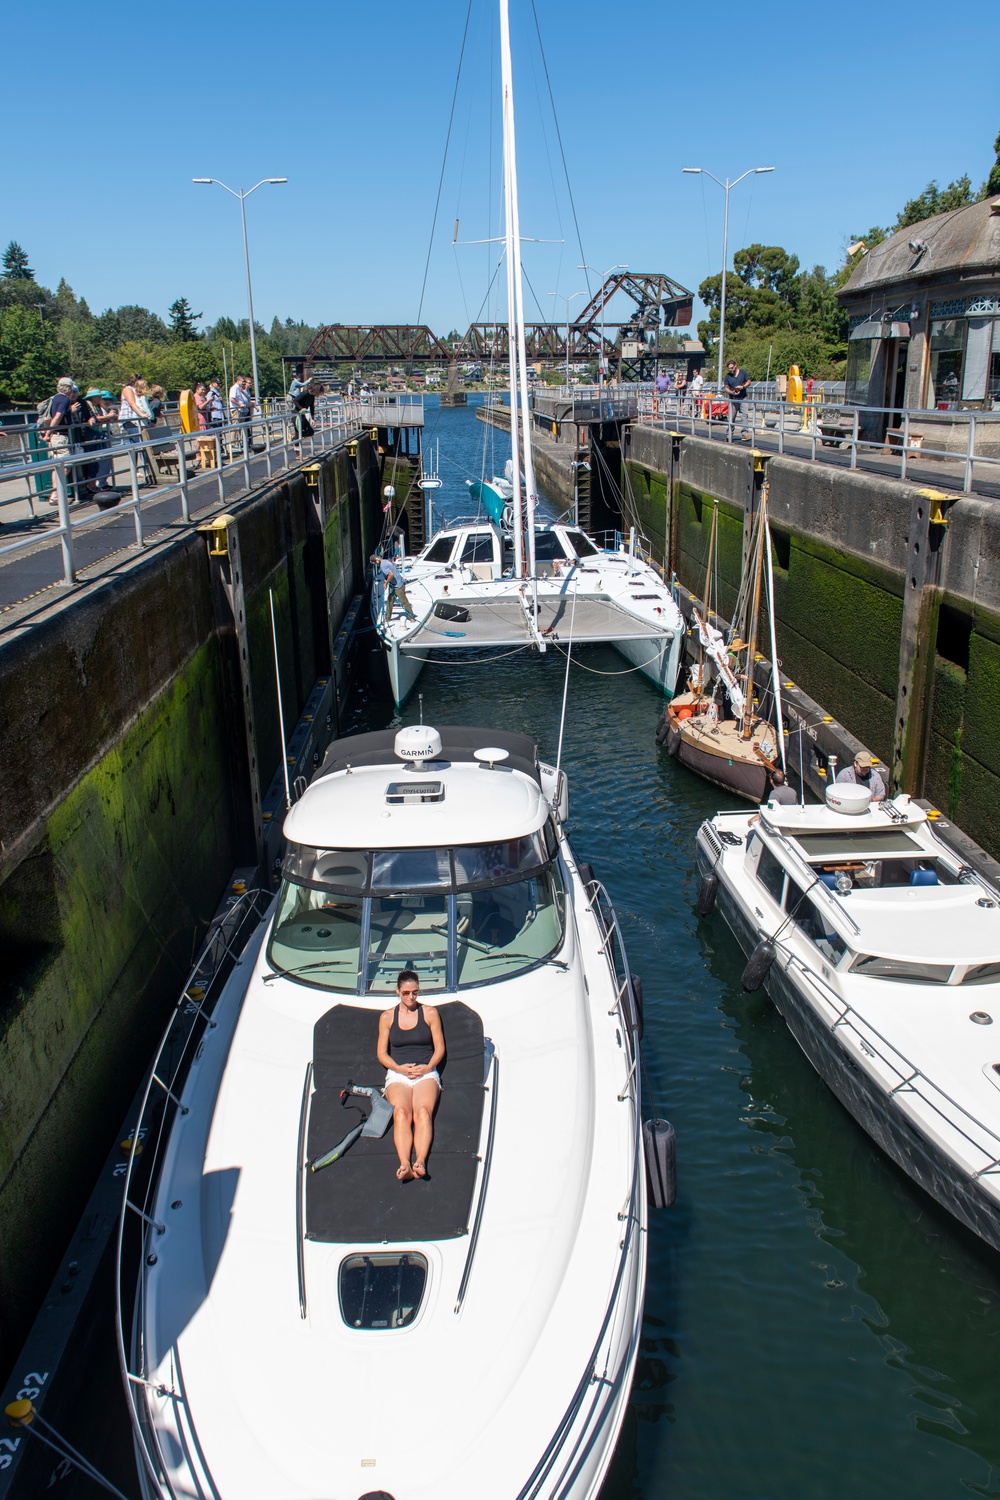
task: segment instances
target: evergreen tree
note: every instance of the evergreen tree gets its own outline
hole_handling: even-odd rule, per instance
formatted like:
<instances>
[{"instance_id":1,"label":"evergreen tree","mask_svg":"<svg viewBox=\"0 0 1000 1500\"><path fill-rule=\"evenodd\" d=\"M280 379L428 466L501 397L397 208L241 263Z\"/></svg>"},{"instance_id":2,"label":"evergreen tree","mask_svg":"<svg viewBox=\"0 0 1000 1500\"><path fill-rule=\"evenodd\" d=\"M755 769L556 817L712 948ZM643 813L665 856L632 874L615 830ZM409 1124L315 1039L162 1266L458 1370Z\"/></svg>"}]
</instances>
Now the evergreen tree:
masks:
<instances>
[{"instance_id":1,"label":"evergreen tree","mask_svg":"<svg viewBox=\"0 0 1000 1500\"><path fill-rule=\"evenodd\" d=\"M907 202L897 216L893 232L909 227L933 216L965 206L975 201L969 176L964 175L941 190L936 180L932 180L917 197Z\"/></svg>"},{"instance_id":2,"label":"evergreen tree","mask_svg":"<svg viewBox=\"0 0 1000 1500\"><path fill-rule=\"evenodd\" d=\"M2 256L3 275L12 279L29 280L34 282L35 272L28 266L28 255L18 243L12 240L8 245Z\"/></svg>"},{"instance_id":3,"label":"evergreen tree","mask_svg":"<svg viewBox=\"0 0 1000 1500\"><path fill-rule=\"evenodd\" d=\"M170 328L170 337L173 342L190 342L200 338L200 334L193 324L202 317L202 313L194 314L186 297L179 297L170 305L169 314L171 319Z\"/></svg>"},{"instance_id":4,"label":"evergreen tree","mask_svg":"<svg viewBox=\"0 0 1000 1500\"><path fill-rule=\"evenodd\" d=\"M62 354L56 342L54 327L41 323L35 310L14 305L0 310L0 400L4 403L35 403L54 392L57 379L65 373Z\"/></svg>"},{"instance_id":5,"label":"evergreen tree","mask_svg":"<svg viewBox=\"0 0 1000 1500\"><path fill-rule=\"evenodd\" d=\"M981 198L991 197L1000 195L1000 134L999 132L994 143L995 161L980 194Z\"/></svg>"}]
</instances>

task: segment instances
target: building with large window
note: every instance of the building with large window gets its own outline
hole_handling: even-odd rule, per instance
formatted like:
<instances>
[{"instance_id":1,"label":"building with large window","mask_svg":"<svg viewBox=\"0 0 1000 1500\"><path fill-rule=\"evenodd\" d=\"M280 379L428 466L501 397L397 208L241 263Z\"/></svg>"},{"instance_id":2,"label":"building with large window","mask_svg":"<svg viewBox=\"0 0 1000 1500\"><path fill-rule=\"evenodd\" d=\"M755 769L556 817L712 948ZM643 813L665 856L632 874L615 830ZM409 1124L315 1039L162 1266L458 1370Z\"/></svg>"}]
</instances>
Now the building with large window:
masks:
<instances>
[{"instance_id":1,"label":"building with large window","mask_svg":"<svg viewBox=\"0 0 1000 1500\"><path fill-rule=\"evenodd\" d=\"M897 232L881 244L862 253L853 274L838 295L850 319L846 399L853 404L885 409L881 427L894 426L893 411L903 407L935 411L1000 411L1000 198L993 198L939 215ZM948 425L939 419L938 430Z\"/></svg>"}]
</instances>

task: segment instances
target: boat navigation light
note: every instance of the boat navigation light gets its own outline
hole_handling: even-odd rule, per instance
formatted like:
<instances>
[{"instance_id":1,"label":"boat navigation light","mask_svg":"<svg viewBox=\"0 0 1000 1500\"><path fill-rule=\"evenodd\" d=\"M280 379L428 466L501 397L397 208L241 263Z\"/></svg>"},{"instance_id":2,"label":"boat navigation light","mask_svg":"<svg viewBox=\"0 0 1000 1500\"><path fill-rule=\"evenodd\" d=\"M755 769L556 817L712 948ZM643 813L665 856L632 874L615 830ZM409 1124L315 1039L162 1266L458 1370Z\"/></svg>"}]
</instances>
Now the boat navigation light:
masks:
<instances>
[{"instance_id":1,"label":"boat navigation light","mask_svg":"<svg viewBox=\"0 0 1000 1500\"><path fill-rule=\"evenodd\" d=\"M492 770L495 764L506 760L510 753L505 749L493 747L485 747L474 751L474 758L486 769Z\"/></svg>"},{"instance_id":2,"label":"boat navigation light","mask_svg":"<svg viewBox=\"0 0 1000 1500\"><path fill-rule=\"evenodd\" d=\"M399 759L409 762L407 769L419 774L423 771L424 763L440 756L442 752L442 742L440 733L430 726L414 725L399 730L394 741L394 752Z\"/></svg>"}]
</instances>

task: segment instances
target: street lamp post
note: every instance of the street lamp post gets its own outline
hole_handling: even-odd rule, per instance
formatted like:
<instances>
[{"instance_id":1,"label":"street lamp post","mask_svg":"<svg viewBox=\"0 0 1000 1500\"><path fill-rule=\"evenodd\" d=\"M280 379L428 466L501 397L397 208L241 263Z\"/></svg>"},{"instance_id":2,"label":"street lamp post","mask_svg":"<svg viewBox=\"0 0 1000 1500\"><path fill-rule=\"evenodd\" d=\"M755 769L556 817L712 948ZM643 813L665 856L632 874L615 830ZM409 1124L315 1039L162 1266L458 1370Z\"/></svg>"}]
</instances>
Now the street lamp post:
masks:
<instances>
[{"instance_id":1,"label":"street lamp post","mask_svg":"<svg viewBox=\"0 0 1000 1500\"><path fill-rule=\"evenodd\" d=\"M251 282L245 214L245 200L263 184L287 184L287 177L264 178L248 190L234 190L218 179L208 178L193 178L193 183L201 185L215 184L221 186L233 196L239 199L240 204L249 322L249 328L253 374L255 404L260 411L260 395Z\"/></svg>"},{"instance_id":2,"label":"street lamp post","mask_svg":"<svg viewBox=\"0 0 1000 1500\"><path fill-rule=\"evenodd\" d=\"M566 305L566 334L565 357L565 373L566 395L569 396L569 356L570 332L569 303L577 297L586 294L582 291L578 291L568 295L555 292L548 295L559 300L563 300Z\"/></svg>"},{"instance_id":3,"label":"street lamp post","mask_svg":"<svg viewBox=\"0 0 1000 1500\"><path fill-rule=\"evenodd\" d=\"M728 236L729 194L732 188L751 175L773 172L774 167L756 167L745 172L738 178L731 182L727 179L723 182L706 169L698 167L683 168L683 173L692 174L707 175L724 190L725 196L723 259L720 306L720 324L718 374L718 382L720 393L722 388L725 329L726 289L728 265Z\"/></svg>"},{"instance_id":4,"label":"street lamp post","mask_svg":"<svg viewBox=\"0 0 1000 1500\"><path fill-rule=\"evenodd\" d=\"M605 310L606 300L602 296L601 317L601 360L599 368L599 387L603 391L603 372L605 353ZM595 274L601 276L601 289L603 293L606 282L614 270L628 268L627 263L617 263L602 274L598 269L588 264L579 265L578 269L589 270Z\"/></svg>"}]
</instances>

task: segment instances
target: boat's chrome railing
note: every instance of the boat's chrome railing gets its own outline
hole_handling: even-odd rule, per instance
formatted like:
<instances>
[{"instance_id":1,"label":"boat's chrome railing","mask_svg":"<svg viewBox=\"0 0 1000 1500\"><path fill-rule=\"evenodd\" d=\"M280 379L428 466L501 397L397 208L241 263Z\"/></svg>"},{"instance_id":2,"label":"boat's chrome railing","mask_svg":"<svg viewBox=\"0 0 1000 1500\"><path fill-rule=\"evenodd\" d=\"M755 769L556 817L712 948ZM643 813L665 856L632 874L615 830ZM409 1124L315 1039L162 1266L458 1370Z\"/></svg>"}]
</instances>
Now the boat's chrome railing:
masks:
<instances>
[{"instance_id":1,"label":"boat's chrome railing","mask_svg":"<svg viewBox=\"0 0 1000 1500\"><path fill-rule=\"evenodd\" d=\"M486 1147L480 1164L482 1169L479 1192L472 1226L470 1231L467 1255L453 1311L459 1313L467 1290L477 1246L485 1204L492 1162L496 1126L499 1085L499 1059L490 1039L486 1038L491 1049L489 1071L483 1087L490 1090L490 1111Z\"/></svg>"},{"instance_id":2,"label":"boat's chrome railing","mask_svg":"<svg viewBox=\"0 0 1000 1500\"><path fill-rule=\"evenodd\" d=\"M116 1256L116 1325L119 1363L136 1447L149 1480L159 1494L174 1497L150 1419L146 1391L181 1397L151 1381L145 1366L143 1265L155 1263L155 1242L166 1227L153 1216L159 1171L175 1117L188 1111L182 1100L186 1079L206 1033L218 1024L211 1017L231 971L262 919L274 896L269 890L252 889L235 896L211 926L167 1024L142 1095L125 1167Z\"/></svg>"},{"instance_id":3,"label":"boat's chrome railing","mask_svg":"<svg viewBox=\"0 0 1000 1500\"><path fill-rule=\"evenodd\" d=\"M974 1116L911 1062L859 1012L838 994L797 955L781 942L775 944L784 959L786 971L793 968L819 992L822 1003L834 1013L834 1019L828 1022L831 1031L847 1030L853 1033L859 1047L870 1059L879 1061L897 1081L886 1088L888 1098L903 1093L912 1093L946 1125L950 1131L962 1138L987 1163L977 1169L970 1168L970 1177L974 1180L993 1175L1000 1177L1000 1135Z\"/></svg>"},{"instance_id":4,"label":"boat's chrome railing","mask_svg":"<svg viewBox=\"0 0 1000 1500\"><path fill-rule=\"evenodd\" d=\"M620 925L615 908L605 887L598 879L592 878L585 883L588 907L594 914L603 935L601 951L605 954L617 1000L609 1013L619 1012L629 1038L632 1063L631 1079L636 1074L641 1032L639 1014L632 977ZM635 1094L636 1108L639 1104L638 1088Z\"/></svg>"},{"instance_id":5,"label":"boat's chrome railing","mask_svg":"<svg viewBox=\"0 0 1000 1500\"><path fill-rule=\"evenodd\" d=\"M595 877L585 881L588 907L602 932L601 950L607 958L617 999L609 1014L618 1013L631 1043L631 1066L620 1101L631 1101L634 1128L630 1193L618 1216L623 1228L614 1280L600 1329L576 1390L546 1448L516 1500L536 1500L546 1482L551 1500L570 1495L591 1445L599 1431L609 1402L618 1398L632 1362L640 1332L637 1320L626 1352L622 1356L618 1322L627 1301L621 1297L625 1277L636 1249L635 1238L641 1232L645 1166L642 1144L638 1013L633 984L618 918L607 891ZM566 1443L575 1424L579 1427L568 1450ZM608 1364L616 1350L619 1355L612 1370ZM561 1463L561 1472L553 1478L556 1463ZM592 1396L589 1409L585 1411L588 1394Z\"/></svg>"}]
</instances>

